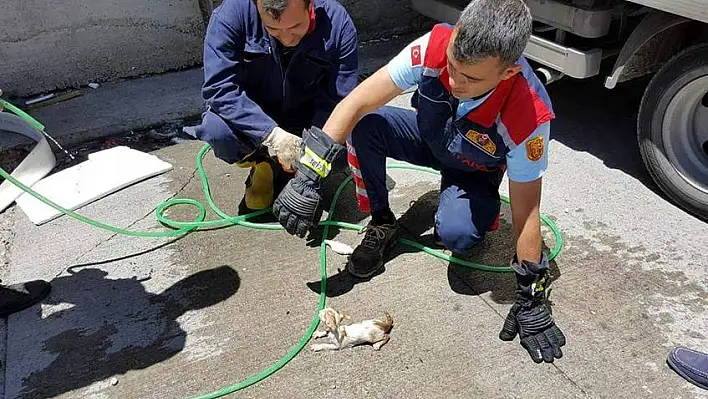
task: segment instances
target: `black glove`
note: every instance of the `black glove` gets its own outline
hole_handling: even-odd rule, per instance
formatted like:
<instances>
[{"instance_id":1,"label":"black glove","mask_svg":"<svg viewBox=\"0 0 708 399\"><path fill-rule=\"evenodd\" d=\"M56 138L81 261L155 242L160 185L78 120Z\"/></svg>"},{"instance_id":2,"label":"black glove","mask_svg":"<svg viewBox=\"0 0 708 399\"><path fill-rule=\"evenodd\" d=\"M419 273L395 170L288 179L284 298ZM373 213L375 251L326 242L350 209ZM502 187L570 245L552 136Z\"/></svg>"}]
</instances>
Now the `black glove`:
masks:
<instances>
[{"instance_id":1,"label":"black glove","mask_svg":"<svg viewBox=\"0 0 708 399\"><path fill-rule=\"evenodd\" d=\"M297 171L295 176L284 188L273 204L272 211L286 231L301 238L305 236L309 228L318 223L322 213L320 205L321 196L320 189L320 181L329 175L334 168L341 166L340 159L346 155L346 147L336 143L318 127L314 127L303 132L303 138L300 151L300 158L296 164Z\"/></svg>"},{"instance_id":2,"label":"black glove","mask_svg":"<svg viewBox=\"0 0 708 399\"><path fill-rule=\"evenodd\" d=\"M521 345L526 349L534 362L538 363L545 362L552 363L555 358L561 358L563 354L561 349L566 343L566 339L563 333L556 325L545 303L545 292L549 289L546 285L548 274L548 264L545 253L540 264L524 261L519 264L515 257L511 264L516 273L517 285L517 299L508 314L503 327L499 334L499 338L504 341L512 341L518 332Z\"/></svg>"}]
</instances>

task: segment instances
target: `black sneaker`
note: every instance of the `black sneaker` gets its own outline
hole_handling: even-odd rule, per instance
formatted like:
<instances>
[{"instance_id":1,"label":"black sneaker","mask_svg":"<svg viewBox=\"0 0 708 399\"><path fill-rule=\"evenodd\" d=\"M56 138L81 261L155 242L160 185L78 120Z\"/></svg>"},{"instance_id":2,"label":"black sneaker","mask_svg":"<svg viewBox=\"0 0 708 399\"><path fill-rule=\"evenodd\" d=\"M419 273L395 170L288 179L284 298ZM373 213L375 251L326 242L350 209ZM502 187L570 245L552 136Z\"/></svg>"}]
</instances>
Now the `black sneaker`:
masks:
<instances>
[{"instance_id":1,"label":"black sneaker","mask_svg":"<svg viewBox=\"0 0 708 399\"><path fill-rule=\"evenodd\" d=\"M0 317L5 317L9 315L25 309L37 303L46 297L50 291L51 287L50 283L42 280L37 280L24 283L6 286L0 285Z\"/></svg>"},{"instance_id":2,"label":"black sneaker","mask_svg":"<svg viewBox=\"0 0 708 399\"><path fill-rule=\"evenodd\" d=\"M390 225L382 225L378 226L370 222L363 231L365 235L361 243L355 249L349 258L346 269L352 276L364 279L372 276L382 268L386 254L397 242L399 228L397 223Z\"/></svg>"}]
</instances>

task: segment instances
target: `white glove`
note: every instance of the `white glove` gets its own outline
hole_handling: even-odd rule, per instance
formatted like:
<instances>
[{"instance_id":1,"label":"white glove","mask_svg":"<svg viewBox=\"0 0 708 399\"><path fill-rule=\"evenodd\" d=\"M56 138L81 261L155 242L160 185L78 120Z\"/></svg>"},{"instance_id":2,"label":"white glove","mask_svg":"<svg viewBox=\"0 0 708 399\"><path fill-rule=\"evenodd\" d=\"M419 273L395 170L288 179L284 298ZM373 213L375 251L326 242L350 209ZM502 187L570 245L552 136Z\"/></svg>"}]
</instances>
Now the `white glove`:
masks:
<instances>
[{"instance_id":1,"label":"white glove","mask_svg":"<svg viewBox=\"0 0 708 399\"><path fill-rule=\"evenodd\" d=\"M302 139L286 131L279 127L275 127L265 139L262 144L267 147L270 156L276 156L285 170L290 172L294 171L293 165L300 152L300 146Z\"/></svg>"}]
</instances>

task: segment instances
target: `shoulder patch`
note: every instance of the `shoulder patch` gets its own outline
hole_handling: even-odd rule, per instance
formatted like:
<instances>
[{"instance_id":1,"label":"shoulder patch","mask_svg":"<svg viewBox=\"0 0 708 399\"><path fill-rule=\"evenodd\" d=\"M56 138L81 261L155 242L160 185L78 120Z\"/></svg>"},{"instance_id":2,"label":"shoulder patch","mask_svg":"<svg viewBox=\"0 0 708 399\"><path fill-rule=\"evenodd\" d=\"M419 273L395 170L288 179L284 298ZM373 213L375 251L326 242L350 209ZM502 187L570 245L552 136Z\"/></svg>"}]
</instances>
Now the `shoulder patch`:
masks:
<instances>
[{"instance_id":1,"label":"shoulder patch","mask_svg":"<svg viewBox=\"0 0 708 399\"><path fill-rule=\"evenodd\" d=\"M544 136L538 136L526 141L526 147L527 157L530 161L535 162L541 159L544 153L545 148L544 147Z\"/></svg>"}]
</instances>

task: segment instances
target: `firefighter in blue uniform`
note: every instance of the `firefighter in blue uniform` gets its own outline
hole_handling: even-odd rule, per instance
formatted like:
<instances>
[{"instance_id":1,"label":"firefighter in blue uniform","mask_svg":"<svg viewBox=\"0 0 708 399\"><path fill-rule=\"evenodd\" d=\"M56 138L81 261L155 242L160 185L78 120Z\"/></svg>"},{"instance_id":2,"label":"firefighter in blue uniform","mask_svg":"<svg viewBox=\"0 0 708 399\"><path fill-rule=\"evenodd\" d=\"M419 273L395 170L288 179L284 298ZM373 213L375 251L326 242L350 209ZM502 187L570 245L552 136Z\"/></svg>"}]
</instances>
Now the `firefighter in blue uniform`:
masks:
<instances>
[{"instance_id":1,"label":"firefighter in blue uniform","mask_svg":"<svg viewBox=\"0 0 708 399\"><path fill-rule=\"evenodd\" d=\"M544 88L522 55L532 31L532 17L523 0L471 0L454 26L442 24L412 43L386 65L360 85L338 105L322 129L314 127L305 132L296 175L286 186L273 205L273 212L288 232L301 237L321 218L320 182L335 169L336 161L347 156L356 182L356 192L360 208L371 213L372 219L361 242L349 259L346 270L355 277L369 278L381 269L385 255L397 241L398 223L389 206L385 178L385 163L387 157L437 169L441 172L441 193L435 220L435 235L440 243L457 254L464 254L474 249L498 223L500 204L498 191L504 174L508 175L513 225L516 237L516 253L510 263L516 274L516 299L499 334L500 340L511 341L517 335L534 362L550 362L561 357L566 340L551 315L544 299L548 277L548 260L542 249L540 222L541 181L548 164L548 145L551 121L554 117L551 102ZM418 87L412 99L415 111L383 106L414 84Z\"/></svg>"},{"instance_id":2,"label":"firefighter in blue uniform","mask_svg":"<svg viewBox=\"0 0 708 399\"><path fill-rule=\"evenodd\" d=\"M204 43L204 82L202 92L207 108L200 125L195 129L197 138L210 144L216 157L228 163L251 168L246 184L246 193L239 206L239 214L269 207L284 184L292 177L290 149L298 147L303 129L323 125L336 104L357 85L358 47L356 28L344 7L334 0L226 0L212 12Z\"/></svg>"}]
</instances>

